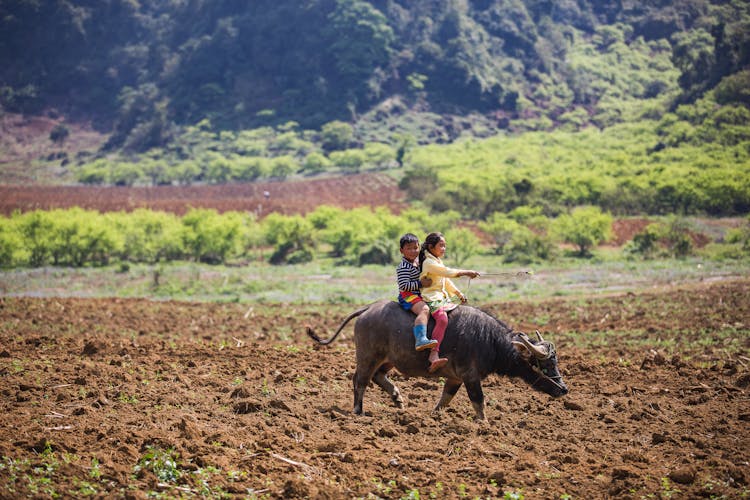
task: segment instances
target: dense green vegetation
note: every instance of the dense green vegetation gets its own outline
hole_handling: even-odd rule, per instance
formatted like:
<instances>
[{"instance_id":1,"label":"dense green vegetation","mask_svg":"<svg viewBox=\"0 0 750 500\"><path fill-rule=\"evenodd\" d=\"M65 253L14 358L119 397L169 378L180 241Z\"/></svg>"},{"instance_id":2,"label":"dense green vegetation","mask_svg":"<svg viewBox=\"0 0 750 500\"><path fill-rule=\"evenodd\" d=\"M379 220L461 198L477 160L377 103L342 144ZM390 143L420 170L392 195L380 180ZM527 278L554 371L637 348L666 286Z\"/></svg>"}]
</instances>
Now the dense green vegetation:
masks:
<instances>
[{"instance_id":1,"label":"dense green vegetation","mask_svg":"<svg viewBox=\"0 0 750 500\"><path fill-rule=\"evenodd\" d=\"M451 145L433 145L413 149L409 157L410 168L401 184L416 198L421 199L433 210L455 209L471 217L484 219L496 211L507 211L523 205L542 207L547 215L556 215L578 205L596 205L615 214L685 214L702 213L716 215L744 214L750 211L750 110L739 103L719 105L712 93L692 105L683 105L658 120L643 120L611 126L602 130L592 127L577 131L532 132L513 136L500 135L489 139L458 141ZM750 84L750 73L746 72L740 76Z\"/></svg>"},{"instance_id":2,"label":"dense green vegetation","mask_svg":"<svg viewBox=\"0 0 750 500\"><path fill-rule=\"evenodd\" d=\"M601 128L631 118L638 108L649 107L655 112L697 99L727 76L746 68L750 59L750 5L743 1L696 0L650 4L612 0L572 0L561 2L530 0L452 0L448 2L383 0L235 1L141 1L11 0L0 2L0 102L7 111L40 112L54 108L65 117L90 117L111 135L106 149L132 152L167 146L188 128L208 118L215 130L240 131L295 121L309 131L337 119L357 124L355 138L359 142L387 141L395 145L394 135L411 134L421 142L451 141L464 133L485 136L498 129L523 130L594 123Z\"/></svg>"},{"instance_id":3,"label":"dense green vegetation","mask_svg":"<svg viewBox=\"0 0 750 500\"><path fill-rule=\"evenodd\" d=\"M274 128L268 127L238 132L213 133L206 122L188 128L170 151L153 150L136 161L100 159L74 168L79 182L116 185L251 181L322 173L348 173L366 170L403 169L402 185L414 200L421 200L433 211L456 210L471 218L485 219L494 211L507 211L523 205L543 207L546 215L555 216L577 205L595 205L615 214L690 214L731 215L748 213L750 206L750 112L742 102L744 89L750 87L750 70L729 77L693 105L682 105L658 119L643 117L639 120L611 125L602 129L593 126L497 135L486 139L462 138L448 145L419 146L404 144L395 147L375 142L351 149L353 127L343 122L330 122L319 132L301 131L293 122Z\"/></svg>"},{"instance_id":4,"label":"dense green vegetation","mask_svg":"<svg viewBox=\"0 0 750 500\"><path fill-rule=\"evenodd\" d=\"M66 210L36 211L0 218L0 267L101 266L119 262L126 270L130 262L152 264L183 260L213 264L235 263L261 259L274 264L296 264L327 258L340 265L393 264L399 257L397 239L405 232L425 233L444 227L453 264L459 265L478 253L499 256L503 262L525 264L554 260L565 255L558 243L570 244L569 257L590 257L596 246L608 240L611 235L612 217L595 207L581 207L555 218L548 218L539 211L523 207L506 214L497 212L480 228L494 243L485 247L471 230L459 225L460 217L456 212L432 214L420 209L409 209L396 216L385 209L360 208L346 211L335 207L322 206L305 216L286 216L275 213L258 222L252 215L235 212L218 213L207 209L193 209L183 216L142 209L131 212L102 213L75 208ZM652 224L636 235L619 258L685 257L694 253L691 226L682 219L673 217ZM721 236L722 243L711 249L710 256L717 258L746 259L750 253L750 222Z\"/></svg>"},{"instance_id":5,"label":"dense green vegetation","mask_svg":"<svg viewBox=\"0 0 750 500\"><path fill-rule=\"evenodd\" d=\"M111 262L158 262L183 259L215 263L246 259L256 252L273 263L308 262L323 254L348 264L392 262L398 254L394 244L400 232L455 227L468 219L494 242L487 249L511 263L555 259L563 242L582 258L608 237L612 217L640 214L734 216L750 213L750 3L738 0L696 0L645 5L615 1L453 0L447 2L382 0L323 0L267 2L103 0L99 2L13 0L0 3L0 112L46 113L59 120L48 139L63 150L70 134L64 120L91 119L110 137L101 151L85 153L55 166L61 178L87 184L131 185L247 182L331 173L387 170L399 179L415 208L397 216L382 210L344 211L325 206L304 217L272 215L260 222L241 214L194 211L181 218L162 213L100 214L85 211L31 212L0 220L0 264L5 265L101 265ZM692 250L679 223L671 221L644 231L629 246L630 255L689 254ZM469 231L454 228L457 260L466 260L478 245ZM738 231L729 255L746 251L746 237Z\"/></svg>"}]
</instances>

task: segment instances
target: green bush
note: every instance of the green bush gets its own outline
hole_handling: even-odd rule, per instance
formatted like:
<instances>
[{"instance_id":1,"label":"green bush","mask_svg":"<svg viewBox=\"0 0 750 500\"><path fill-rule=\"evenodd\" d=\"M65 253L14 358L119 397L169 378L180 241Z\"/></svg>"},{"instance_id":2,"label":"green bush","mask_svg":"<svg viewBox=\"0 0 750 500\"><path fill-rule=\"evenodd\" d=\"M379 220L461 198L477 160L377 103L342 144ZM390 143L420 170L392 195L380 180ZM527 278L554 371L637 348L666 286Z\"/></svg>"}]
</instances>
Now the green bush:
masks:
<instances>
[{"instance_id":1,"label":"green bush","mask_svg":"<svg viewBox=\"0 0 750 500\"><path fill-rule=\"evenodd\" d=\"M280 156L270 160L270 176L275 178L282 179L282 180L295 173L299 170L299 166L296 160L290 156Z\"/></svg>"},{"instance_id":2,"label":"green bush","mask_svg":"<svg viewBox=\"0 0 750 500\"><path fill-rule=\"evenodd\" d=\"M750 253L750 217L748 217L743 225L727 232L726 239L727 243L739 245L743 252Z\"/></svg>"},{"instance_id":3,"label":"green bush","mask_svg":"<svg viewBox=\"0 0 750 500\"><path fill-rule=\"evenodd\" d=\"M348 172L358 172L365 163L367 159L365 152L359 149L348 149L343 151L333 151L329 156L332 163L337 167Z\"/></svg>"},{"instance_id":4,"label":"green bush","mask_svg":"<svg viewBox=\"0 0 750 500\"><path fill-rule=\"evenodd\" d=\"M336 120L324 124L321 129L320 135L322 147L328 151L340 150L347 149L353 138L353 129L351 125L341 121Z\"/></svg>"},{"instance_id":5,"label":"green bush","mask_svg":"<svg viewBox=\"0 0 750 500\"><path fill-rule=\"evenodd\" d=\"M243 215L237 212L228 212L221 215L212 209L191 209L182 219L182 229L181 238L186 254L197 261L208 263L225 263L228 258L237 255L241 250L241 239L243 231Z\"/></svg>"},{"instance_id":6,"label":"green bush","mask_svg":"<svg viewBox=\"0 0 750 500\"><path fill-rule=\"evenodd\" d=\"M183 234L183 228L180 218L173 214L145 209L137 209L131 213L119 213L111 215L115 226L123 239L122 259L134 262L154 263L179 259L185 255L182 238Z\"/></svg>"},{"instance_id":7,"label":"green bush","mask_svg":"<svg viewBox=\"0 0 750 500\"><path fill-rule=\"evenodd\" d=\"M633 239L625 245L624 251L626 255L635 255L640 256L645 259L649 259L655 256L658 251L658 243L660 236L659 226L656 224L650 224L641 231L634 235Z\"/></svg>"},{"instance_id":8,"label":"green bush","mask_svg":"<svg viewBox=\"0 0 750 500\"><path fill-rule=\"evenodd\" d=\"M471 257L478 253L480 246L480 240L470 229L464 228L447 229L445 235L447 246L447 252L456 266L461 266Z\"/></svg>"},{"instance_id":9,"label":"green bush","mask_svg":"<svg viewBox=\"0 0 750 500\"><path fill-rule=\"evenodd\" d=\"M38 267L46 265L50 262L52 251L53 234L55 227L55 220L50 212L40 210L37 210L17 216L17 228L20 235L24 250L27 254L28 264L33 267Z\"/></svg>"},{"instance_id":10,"label":"green bush","mask_svg":"<svg viewBox=\"0 0 750 500\"><path fill-rule=\"evenodd\" d=\"M552 224L553 233L562 241L573 244L577 247L576 256L583 257L589 255L592 247L610 238L611 236L612 219L611 215L604 213L597 207L577 207L571 213L559 216Z\"/></svg>"},{"instance_id":11,"label":"green bush","mask_svg":"<svg viewBox=\"0 0 750 500\"><path fill-rule=\"evenodd\" d=\"M522 226L515 220L499 212L495 212L484 222L480 222L479 226L486 234L492 238L493 242L493 248L495 253L499 255L503 253L506 246L512 239L515 234L520 231Z\"/></svg>"},{"instance_id":12,"label":"green bush","mask_svg":"<svg viewBox=\"0 0 750 500\"><path fill-rule=\"evenodd\" d=\"M329 169L332 165L332 162L322 154L317 152L312 152L305 157L304 159L302 168L304 172L313 174L322 172Z\"/></svg>"},{"instance_id":13,"label":"green bush","mask_svg":"<svg viewBox=\"0 0 750 500\"><path fill-rule=\"evenodd\" d=\"M520 226L513 233L511 238L504 248L503 253L503 257L504 261L509 263L513 262L521 264L527 264L554 259L557 254L557 250L551 239L546 235L537 234L526 227Z\"/></svg>"},{"instance_id":14,"label":"green bush","mask_svg":"<svg viewBox=\"0 0 750 500\"><path fill-rule=\"evenodd\" d=\"M53 210L49 214L54 222L49 238L50 255L54 265L70 265L76 267L81 267L87 264L105 265L114 257L121 245L121 238L112 225L106 220L105 216L95 211L88 211L76 207L66 210Z\"/></svg>"},{"instance_id":15,"label":"green bush","mask_svg":"<svg viewBox=\"0 0 750 500\"><path fill-rule=\"evenodd\" d=\"M288 263L290 259L296 262L312 260L312 250L315 244L313 236L313 226L311 222L299 215L287 216L276 213L272 213L262 221L261 226L265 241L269 244L274 246L274 251L270 259L271 264L279 264Z\"/></svg>"},{"instance_id":16,"label":"green bush","mask_svg":"<svg viewBox=\"0 0 750 500\"><path fill-rule=\"evenodd\" d=\"M0 217L0 268L7 268L15 266L19 261L19 254L22 249L23 242L16 226L16 219Z\"/></svg>"}]
</instances>

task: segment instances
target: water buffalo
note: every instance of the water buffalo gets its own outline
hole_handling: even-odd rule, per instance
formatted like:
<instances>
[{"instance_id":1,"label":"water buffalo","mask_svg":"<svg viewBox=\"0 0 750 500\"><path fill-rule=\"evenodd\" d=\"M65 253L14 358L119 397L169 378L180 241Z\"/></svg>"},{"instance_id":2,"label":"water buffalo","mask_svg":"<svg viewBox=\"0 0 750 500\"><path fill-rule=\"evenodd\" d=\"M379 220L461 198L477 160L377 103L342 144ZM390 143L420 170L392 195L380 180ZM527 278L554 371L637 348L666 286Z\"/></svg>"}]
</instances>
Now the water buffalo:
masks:
<instances>
[{"instance_id":1,"label":"water buffalo","mask_svg":"<svg viewBox=\"0 0 750 500\"><path fill-rule=\"evenodd\" d=\"M536 341L530 339L526 334L514 331L503 322L473 307L460 305L449 314L449 324L439 352L450 360L447 365L432 374L428 372L428 351L415 352L412 330L414 316L392 301L382 300L359 309L348 316L330 339L322 340L308 327L307 332L312 339L323 345L331 343L351 319L359 317L355 323L356 369L353 377L354 391L354 414L361 414L365 389L371 379L388 393L395 404L402 408L403 401L399 390L386 375L393 366L406 376L442 377L446 379L442 394L435 411L446 407L464 383L478 420L484 420L484 400L481 381L491 373L522 378L535 389L557 398L569 392L560 374L554 345L538 336ZM430 333L434 324L431 319L427 329Z\"/></svg>"}]
</instances>

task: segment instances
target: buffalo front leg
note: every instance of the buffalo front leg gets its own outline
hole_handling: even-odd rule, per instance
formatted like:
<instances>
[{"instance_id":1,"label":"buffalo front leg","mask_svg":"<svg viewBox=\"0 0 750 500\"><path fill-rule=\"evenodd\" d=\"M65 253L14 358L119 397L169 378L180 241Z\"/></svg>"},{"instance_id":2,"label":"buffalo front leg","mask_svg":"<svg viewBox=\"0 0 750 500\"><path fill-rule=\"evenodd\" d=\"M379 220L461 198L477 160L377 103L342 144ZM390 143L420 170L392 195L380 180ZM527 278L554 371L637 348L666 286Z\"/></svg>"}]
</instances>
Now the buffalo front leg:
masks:
<instances>
[{"instance_id":1,"label":"buffalo front leg","mask_svg":"<svg viewBox=\"0 0 750 500\"><path fill-rule=\"evenodd\" d=\"M476 420L485 420L484 407L484 398L480 380L472 380L468 381L464 381L468 395L476 414Z\"/></svg>"},{"instance_id":2,"label":"buffalo front leg","mask_svg":"<svg viewBox=\"0 0 750 500\"><path fill-rule=\"evenodd\" d=\"M384 365L377 370L373 377L373 381L387 393L388 393L395 405L399 408L403 408L404 404L400 391L387 376L390 366Z\"/></svg>"},{"instance_id":3,"label":"buffalo front leg","mask_svg":"<svg viewBox=\"0 0 750 500\"><path fill-rule=\"evenodd\" d=\"M462 385L462 380L457 380L449 379L445 381L441 397L434 410L434 411L438 411L448 406L451 401Z\"/></svg>"}]
</instances>

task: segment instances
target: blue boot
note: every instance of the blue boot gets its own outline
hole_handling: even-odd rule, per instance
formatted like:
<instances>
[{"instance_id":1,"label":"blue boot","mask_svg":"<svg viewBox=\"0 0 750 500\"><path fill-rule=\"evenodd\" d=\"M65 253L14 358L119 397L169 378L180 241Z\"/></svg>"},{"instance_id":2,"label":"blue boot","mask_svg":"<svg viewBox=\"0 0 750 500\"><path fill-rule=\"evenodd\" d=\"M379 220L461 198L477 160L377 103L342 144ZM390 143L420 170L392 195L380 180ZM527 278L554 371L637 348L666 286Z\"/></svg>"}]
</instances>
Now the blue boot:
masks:
<instances>
[{"instance_id":1,"label":"blue boot","mask_svg":"<svg viewBox=\"0 0 750 500\"><path fill-rule=\"evenodd\" d=\"M435 340L431 340L427 338L426 333L427 329L426 325L415 325L413 328L413 332L416 342L415 349L419 351L431 349L439 343Z\"/></svg>"}]
</instances>

